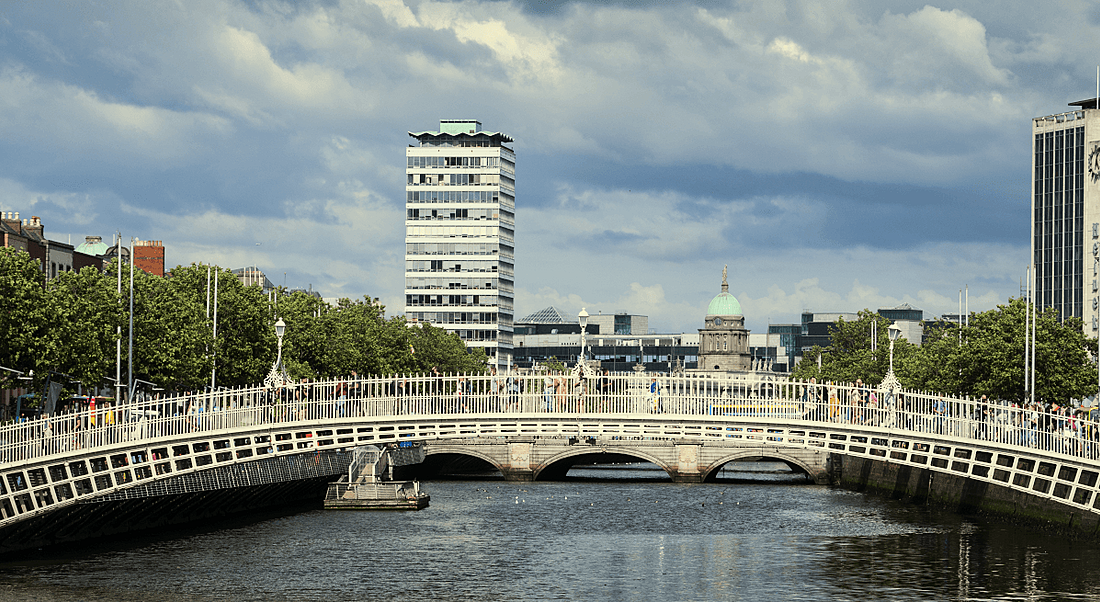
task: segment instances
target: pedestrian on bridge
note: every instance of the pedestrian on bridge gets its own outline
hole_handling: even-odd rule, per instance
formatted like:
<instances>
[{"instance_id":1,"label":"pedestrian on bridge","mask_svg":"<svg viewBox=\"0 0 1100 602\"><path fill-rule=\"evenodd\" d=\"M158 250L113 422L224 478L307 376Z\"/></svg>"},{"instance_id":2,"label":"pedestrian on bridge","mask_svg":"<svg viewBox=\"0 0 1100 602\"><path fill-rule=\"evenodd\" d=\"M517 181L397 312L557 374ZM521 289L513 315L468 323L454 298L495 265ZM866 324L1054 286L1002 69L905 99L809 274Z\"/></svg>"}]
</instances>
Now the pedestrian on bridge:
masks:
<instances>
[{"instance_id":1,"label":"pedestrian on bridge","mask_svg":"<svg viewBox=\"0 0 1100 602\"><path fill-rule=\"evenodd\" d=\"M933 430L936 434L944 434L945 426L945 420L947 416L947 405L943 396L939 396L933 403L933 417L934 421Z\"/></svg>"},{"instance_id":2,"label":"pedestrian on bridge","mask_svg":"<svg viewBox=\"0 0 1100 602\"><path fill-rule=\"evenodd\" d=\"M555 382L548 372L543 380L544 388L544 403L546 412L552 412L554 404Z\"/></svg>"},{"instance_id":3,"label":"pedestrian on bridge","mask_svg":"<svg viewBox=\"0 0 1100 602\"><path fill-rule=\"evenodd\" d=\"M837 393L837 389L833 381L828 381L827 386L829 420L832 422L840 422L840 402Z\"/></svg>"},{"instance_id":4,"label":"pedestrian on bridge","mask_svg":"<svg viewBox=\"0 0 1100 602\"><path fill-rule=\"evenodd\" d=\"M467 382L465 377L460 377L456 384L456 393L457 411L464 413L469 413L468 402Z\"/></svg>"}]
</instances>

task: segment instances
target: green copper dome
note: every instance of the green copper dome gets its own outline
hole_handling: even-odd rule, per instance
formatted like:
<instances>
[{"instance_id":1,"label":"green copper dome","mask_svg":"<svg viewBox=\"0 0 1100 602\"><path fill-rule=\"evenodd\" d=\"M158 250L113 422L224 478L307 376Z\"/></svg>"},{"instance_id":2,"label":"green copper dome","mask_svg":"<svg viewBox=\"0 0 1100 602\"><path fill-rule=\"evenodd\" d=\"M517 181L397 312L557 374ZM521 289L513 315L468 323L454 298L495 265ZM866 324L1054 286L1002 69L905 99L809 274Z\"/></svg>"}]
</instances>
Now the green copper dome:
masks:
<instances>
[{"instance_id":1,"label":"green copper dome","mask_svg":"<svg viewBox=\"0 0 1100 602\"><path fill-rule=\"evenodd\" d=\"M724 316L731 315L742 315L742 310L740 304L734 296L727 292L722 292L710 302L706 315Z\"/></svg>"},{"instance_id":2,"label":"green copper dome","mask_svg":"<svg viewBox=\"0 0 1100 602\"><path fill-rule=\"evenodd\" d=\"M727 268L723 267L723 277L721 291L710 303L706 315L711 316L726 316L743 315L740 304L734 296L728 292L727 273Z\"/></svg>"}]
</instances>

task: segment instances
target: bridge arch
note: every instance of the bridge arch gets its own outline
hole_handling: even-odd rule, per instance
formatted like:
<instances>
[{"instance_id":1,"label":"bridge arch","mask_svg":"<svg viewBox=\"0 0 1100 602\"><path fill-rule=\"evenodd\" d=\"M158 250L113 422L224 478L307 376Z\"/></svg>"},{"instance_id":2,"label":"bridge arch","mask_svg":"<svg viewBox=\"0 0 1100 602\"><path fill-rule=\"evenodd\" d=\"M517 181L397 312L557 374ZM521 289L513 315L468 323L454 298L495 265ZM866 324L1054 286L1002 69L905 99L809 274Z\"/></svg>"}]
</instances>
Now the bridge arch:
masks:
<instances>
[{"instance_id":1,"label":"bridge arch","mask_svg":"<svg viewBox=\"0 0 1100 602\"><path fill-rule=\"evenodd\" d=\"M443 464L437 460L446 456L452 456L475 459L491 467L503 475L506 471L506 466L504 466L500 458L495 457L491 454L482 452L474 448L463 448L455 446L442 446L436 445L425 448L425 464L428 465L428 473L431 474L431 466ZM433 464L432 459L437 461ZM420 470L424 470L423 466Z\"/></svg>"},{"instance_id":2,"label":"bridge arch","mask_svg":"<svg viewBox=\"0 0 1100 602\"><path fill-rule=\"evenodd\" d=\"M785 452L787 448L777 447L764 449L749 449L737 450L714 461L701 470L702 474L702 480L706 482L715 480L717 474L726 464L746 459L773 460L783 463L790 467L793 471L803 473L812 481L817 482L823 480L820 469L810 466L804 459ZM800 448L788 448L792 451Z\"/></svg>"},{"instance_id":3,"label":"bridge arch","mask_svg":"<svg viewBox=\"0 0 1100 602\"><path fill-rule=\"evenodd\" d=\"M539 481L541 476L562 478L575 463L567 463L568 459L589 456L609 455L619 457L628 457L651 463L663 470L672 479L676 478L674 470L658 456L638 449L623 447L605 447L595 448L586 446L574 448L557 454L539 463L534 469L533 479ZM560 470L563 465L565 470Z\"/></svg>"}]
</instances>

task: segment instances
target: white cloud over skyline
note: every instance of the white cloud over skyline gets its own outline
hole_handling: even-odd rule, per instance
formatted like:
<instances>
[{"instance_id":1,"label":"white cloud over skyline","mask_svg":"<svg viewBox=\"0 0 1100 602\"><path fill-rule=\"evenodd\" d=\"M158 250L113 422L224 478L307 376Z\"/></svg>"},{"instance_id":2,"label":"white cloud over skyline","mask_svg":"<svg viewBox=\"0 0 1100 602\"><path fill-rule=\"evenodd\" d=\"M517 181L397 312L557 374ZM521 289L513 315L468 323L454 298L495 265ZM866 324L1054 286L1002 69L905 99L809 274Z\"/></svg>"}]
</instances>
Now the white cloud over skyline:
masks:
<instances>
[{"instance_id":1,"label":"white cloud over skyline","mask_svg":"<svg viewBox=\"0 0 1100 602\"><path fill-rule=\"evenodd\" d=\"M956 311L958 289L970 284L970 309L985 310L1018 294L1027 258L1030 118L1066 110L1066 103L1094 95L1095 61L1081 59L1100 32L1100 12L1082 3L906 3L786 1L681 3L352 1L287 3L201 0L189 3L9 4L0 6L0 209L41 216L52 238L122 235L166 241L168 263L215 262L231 268L254 264L292 286L312 286L326 296L380 297L394 314L402 307L404 150L408 131L437 129L439 119L474 118L517 139L517 318L549 305L647 314L658 331L694 331L726 265L752 331L799 320L801 310L852 311L910 302L930 315Z\"/></svg>"}]
</instances>

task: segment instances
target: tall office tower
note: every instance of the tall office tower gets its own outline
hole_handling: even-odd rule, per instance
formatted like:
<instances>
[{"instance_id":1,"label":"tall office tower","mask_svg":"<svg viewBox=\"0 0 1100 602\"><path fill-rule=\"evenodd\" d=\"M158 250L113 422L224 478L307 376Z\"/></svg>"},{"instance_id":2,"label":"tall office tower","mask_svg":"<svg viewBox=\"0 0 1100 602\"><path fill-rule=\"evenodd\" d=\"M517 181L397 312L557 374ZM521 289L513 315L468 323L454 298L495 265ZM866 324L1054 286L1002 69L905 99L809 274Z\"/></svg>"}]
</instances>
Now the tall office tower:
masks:
<instances>
[{"instance_id":1,"label":"tall office tower","mask_svg":"<svg viewBox=\"0 0 1100 602\"><path fill-rule=\"evenodd\" d=\"M407 147L405 291L405 315L410 322L427 322L459 334L469 347L483 347L491 363L502 367L511 363L513 344L514 264L515 154L506 144L514 141L503 133L482 131L480 122L472 120L441 120L439 132L408 132L418 142Z\"/></svg>"},{"instance_id":2,"label":"tall office tower","mask_svg":"<svg viewBox=\"0 0 1100 602\"><path fill-rule=\"evenodd\" d=\"M1100 201L1100 112L1097 108L1098 98L1070 103L1075 110L1033 119L1032 237L1036 303L1039 308L1054 307L1061 318L1078 317L1083 319L1085 335L1095 336L1100 330Z\"/></svg>"}]
</instances>

